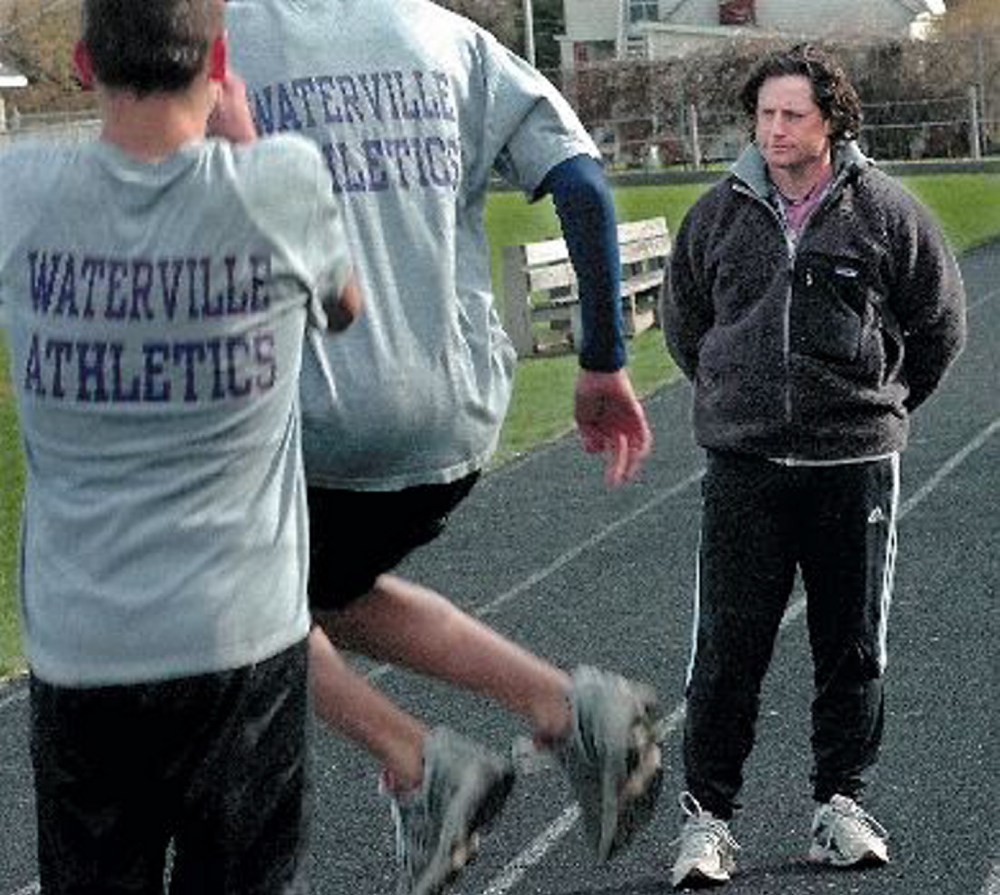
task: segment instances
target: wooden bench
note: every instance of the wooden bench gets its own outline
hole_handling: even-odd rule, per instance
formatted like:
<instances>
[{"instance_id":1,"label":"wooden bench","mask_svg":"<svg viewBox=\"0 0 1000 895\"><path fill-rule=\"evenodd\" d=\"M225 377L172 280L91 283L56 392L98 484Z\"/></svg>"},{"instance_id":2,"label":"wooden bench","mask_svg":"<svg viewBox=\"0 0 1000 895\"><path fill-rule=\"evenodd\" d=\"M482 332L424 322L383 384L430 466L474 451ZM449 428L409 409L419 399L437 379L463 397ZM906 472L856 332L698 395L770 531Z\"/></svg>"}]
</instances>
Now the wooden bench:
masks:
<instances>
[{"instance_id":1,"label":"wooden bench","mask_svg":"<svg viewBox=\"0 0 1000 895\"><path fill-rule=\"evenodd\" d=\"M564 239L552 239L541 242L507 246L502 249L504 295L504 326L520 357L578 350L581 337L580 309L575 276ZM617 229L621 264L621 297L625 334L633 337L656 323L657 298L671 250L671 242L665 218L660 217L619 224Z\"/></svg>"}]
</instances>

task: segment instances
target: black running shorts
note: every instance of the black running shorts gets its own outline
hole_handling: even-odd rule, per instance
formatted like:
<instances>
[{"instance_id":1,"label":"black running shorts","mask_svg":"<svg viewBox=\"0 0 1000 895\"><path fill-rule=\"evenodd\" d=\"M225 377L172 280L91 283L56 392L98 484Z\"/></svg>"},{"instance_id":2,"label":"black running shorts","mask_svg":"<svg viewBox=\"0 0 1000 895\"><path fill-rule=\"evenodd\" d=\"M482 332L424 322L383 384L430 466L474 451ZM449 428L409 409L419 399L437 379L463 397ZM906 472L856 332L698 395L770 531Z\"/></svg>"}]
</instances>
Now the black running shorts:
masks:
<instances>
[{"instance_id":1,"label":"black running shorts","mask_svg":"<svg viewBox=\"0 0 1000 895\"><path fill-rule=\"evenodd\" d=\"M371 591L378 576L391 571L415 549L434 540L445 528L450 513L469 495L479 476L477 472L451 483L415 486L396 491L354 491L309 487L310 549L309 597L312 610L328 611L340 609Z\"/></svg>"},{"instance_id":2,"label":"black running shorts","mask_svg":"<svg viewBox=\"0 0 1000 895\"><path fill-rule=\"evenodd\" d=\"M172 895L292 895L307 892L309 806L307 655L305 640L265 661L229 671L151 683L89 688L66 688L31 679L31 741L35 780L41 891L49 895L128 895L163 892L167 876Z\"/></svg>"}]
</instances>

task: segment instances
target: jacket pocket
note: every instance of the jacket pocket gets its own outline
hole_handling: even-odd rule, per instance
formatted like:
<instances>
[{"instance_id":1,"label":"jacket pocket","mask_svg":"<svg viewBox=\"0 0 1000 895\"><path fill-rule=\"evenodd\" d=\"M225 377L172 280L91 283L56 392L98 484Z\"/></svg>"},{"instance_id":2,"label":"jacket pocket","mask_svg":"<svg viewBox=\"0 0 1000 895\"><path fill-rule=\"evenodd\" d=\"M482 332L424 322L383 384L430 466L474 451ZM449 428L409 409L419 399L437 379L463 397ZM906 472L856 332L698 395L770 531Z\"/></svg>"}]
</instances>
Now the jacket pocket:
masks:
<instances>
[{"instance_id":1,"label":"jacket pocket","mask_svg":"<svg viewBox=\"0 0 1000 895\"><path fill-rule=\"evenodd\" d=\"M879 299L871 285L871 279L857 259L804 254L796 265L789 316L790 347L793 353L843 363L853 363L858 361L866 335L875 326Z\"/></svg>"}]
</instances>

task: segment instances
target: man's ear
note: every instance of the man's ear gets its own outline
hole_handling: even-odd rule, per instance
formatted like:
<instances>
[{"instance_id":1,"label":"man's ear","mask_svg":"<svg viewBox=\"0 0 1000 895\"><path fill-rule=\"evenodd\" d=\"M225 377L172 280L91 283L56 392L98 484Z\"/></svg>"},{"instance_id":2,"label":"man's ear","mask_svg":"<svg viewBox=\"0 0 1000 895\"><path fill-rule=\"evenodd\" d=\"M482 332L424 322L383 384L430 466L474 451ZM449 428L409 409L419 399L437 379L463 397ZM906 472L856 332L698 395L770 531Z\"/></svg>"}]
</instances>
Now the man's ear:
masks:
<instances>
[{"instance_id":1,"label":"man's ear","mask_svg":"<svg viewBox=\"0 0 1000 895\"><path fill-rule=\"evenodd\" d=\"M224 81L227 75L228 53L225 34L222 34L214 39L210 47L209 54L208 74L210 79L216 81L220 82Z\"/></svg>"},{"instance_id":2,"label":"man's ear","mask_svg":"<svg viewBox=\"0 0 1000 895\"><path fill-rule=\"evenodd\" d=\"M82 40L76 42L73 52L73 62L76 75L81 85L85 89L92 89L94 85L94 77L91 57L88 48Z\"/></svg>"}]
</instances>

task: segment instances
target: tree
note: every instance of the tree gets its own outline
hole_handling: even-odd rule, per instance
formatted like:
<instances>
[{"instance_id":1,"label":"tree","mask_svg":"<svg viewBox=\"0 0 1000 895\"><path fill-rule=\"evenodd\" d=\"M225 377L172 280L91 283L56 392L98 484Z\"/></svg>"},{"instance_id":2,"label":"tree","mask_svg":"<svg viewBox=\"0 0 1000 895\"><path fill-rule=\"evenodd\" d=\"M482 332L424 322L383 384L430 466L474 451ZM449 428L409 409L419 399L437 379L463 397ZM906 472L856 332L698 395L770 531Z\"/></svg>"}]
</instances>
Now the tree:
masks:
<instances>
[{"instance_id":1,"label":"tree","mask_svg":"<svg viewBox=\"0 0 1000 895\"><path fill-rule=\"evenodd\" d=\"M519 24L520 6L519 0L433 0L439 5L468 18L491 32L503 43L516 51L520 52L523 32Z\"/></svg>"},{"instance_id":2,"label":"tree","mask_svg":"<svg viewBox=\"0 0 1000 895\"><path fill-rule=\"evenodd\" d=\"M536 64L540 69L547 70L557 69L561 66L560 50L556 36L564 32L563 0L533 0L534 16L534 27L536 50Z\"/></svg>"},{"instance_id":3,"label":"tree","mask_svg":"<svg viewBox=\"0 0 1000 895\"><path fill-rule=\"evenodd\" d=\"M1000 10L995 0L948 0L946 12L938 20L938 28L941 33L949 35L971 36L975 34L1000 34Z\"/></svg>"},{"instance_id":4,"label":"tree","mask_svg":"<svg viewBox=\"0 0 1000 895\"><path fill-rule=\"evenodd\" d=\"M3 55L29 79L29 86L9 95L9 104L26 113L78 110L94 107L93 96L82 91L75 79L72 62L72 48L79 34L80 2L72 2L46 6L22 0L8 7L7 17L0 27Z\"/></svg>"},{"instance_id":5,"label":"tree","mask_svg":"<svg viewBox=\"0 0 1000 895\"><path fill-rule=\"evenodd\" d=\"M433 0L440 5L465 16L493 33L506 46L523 56L525 50L524 0ZM544 70L553 70L560 68L560 50L555 37L563 31L563 0L532 0L533 24L537 67Z\"/></svg>"},{"instance_id":6,"label":"tree","mask_svg":"<svg viewBox=\"0 0 1000 895\"><path fill-rule=\"evenodd\" d=\"M946 13L937 20L936 35L938 40L951 46L950 71L964 73L966 84L975 84L978 90L984 140L987 151L1000 145L1000 10L996 0L948 0Z\"/></svg>"}]
</instances>

